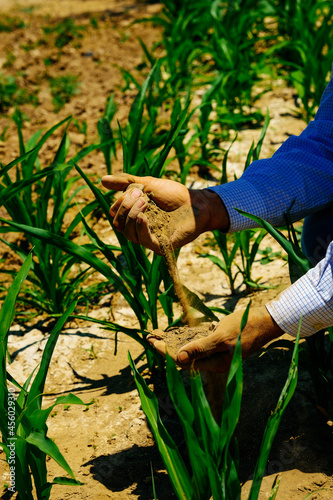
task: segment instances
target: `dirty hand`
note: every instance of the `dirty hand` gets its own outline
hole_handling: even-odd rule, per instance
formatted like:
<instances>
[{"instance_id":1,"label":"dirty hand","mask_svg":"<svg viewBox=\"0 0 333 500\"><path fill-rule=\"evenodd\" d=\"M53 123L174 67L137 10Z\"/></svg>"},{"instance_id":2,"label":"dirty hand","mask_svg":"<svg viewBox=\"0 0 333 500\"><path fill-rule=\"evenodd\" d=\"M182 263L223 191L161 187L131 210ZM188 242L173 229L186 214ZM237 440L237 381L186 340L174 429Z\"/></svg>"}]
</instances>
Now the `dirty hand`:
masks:
<instances>
[{"instance_id":1,"label":"dirty hand","mask_svg":"<svg viewBox=\"0 0 333 500\"><path fill-rule=\"evenodd\" d=\"M192 367L197 370L203 371L224 372L229 369L240 328L243 311L237 311L223 318L212 333L206 337L193 341L182 347L174 358L178 365L183 368L188 369ZM251 354L258 350L270 341L280 336L284 333L267 311L266 306L250 308L248 320L241 336L242 356L244 360ZM167 346L160 338L158 329L154 337L154 332L146 338L162 355L166 355Z\"/></svg>"},{"instance_id":2,"label":"dirty hand","mask_svg":"<svg viewBox=\"0 0 333 500\"><path fill-rule=\"evenodd\" d=\"M147 193L154 202L162 209L170 213L170 219L171 231L169 235L171 244L176 249L193 240L200 234L206 231L216 229L227 230L229 225L229 219L225 208L219 196L212 191L204 190L190 190L180 183L170 180L151 177L140 177L127 174L109 175L102 178L103 186L111 190L126 190L117 199L110 209L110 213L113 220L115 229L123 233L131 241L142 245L153 250L157 253L161 253L156 237L150 232L147 218L144 213L148 205L147 200L142 193ZM135 183L133 189L127 187Z\"/></svg>"}]
</instances>

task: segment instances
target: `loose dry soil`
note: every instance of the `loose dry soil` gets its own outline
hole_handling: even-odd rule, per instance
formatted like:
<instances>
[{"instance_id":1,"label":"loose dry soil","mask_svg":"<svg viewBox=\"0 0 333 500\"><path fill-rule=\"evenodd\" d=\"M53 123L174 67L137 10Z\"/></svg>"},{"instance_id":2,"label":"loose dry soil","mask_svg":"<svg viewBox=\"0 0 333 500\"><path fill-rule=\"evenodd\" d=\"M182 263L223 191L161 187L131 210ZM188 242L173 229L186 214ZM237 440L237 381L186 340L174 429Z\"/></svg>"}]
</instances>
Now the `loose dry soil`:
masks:
<instances>
[{"instance_id":1,"label":"loose dry soil","mask_svg":"<svg viewBox=\"0 0 333 500\"><path fill-rule=\"evenodd\" d=\"M124 335L119 336L116 356L114 334L89 323L75 321L65 327L55 350L48 377L46 403L51 404L57 396L72 392L87 402L94 401L88 408L77 406L55 409L49 420L49 435L57 444L77 477L85 485L78 487L53 486L51 500L78 499L152 499L151 463L153 468L158 500L165 500L175 497L145 418L129 367L127 356L128 350L160 400L162 418L181 451L185 449L180 429L164 384L157 379L150 379L139 345ZM25 0L21 3L9 0L0 0L0 10L23 18L28 27L9 33L0 33L0 67L7 60L6 51L12 52L16 58L9 72L19 73L31 90L40 86L38 107L25 106L24 110L30 119L23 129L25 140L41 127L48 128L70 114L87 124L87 137L72 127L69 132L73 153L97 139L96 124L103 112L106 98L113 92L118 106L118 119L123 123L135 95L135 89L121 90L122 80L116 64L131 70L142 62L142 51L137 40L139 35L149 47L159 36L159 31L148 24L131 24L135 19L152 15L160 9L160 4L145 4L141 2L109 0ZM289 406L278 432L270 457L260 499L267 498L276 473L282 474L278 500L303 499L309 492L322 488L326 489L307 498L333 499L333 452L332 427L323 420L307 398L311 385L307 374L300 369L299 388ZM237 432L239 441L244 500L248 491L265 424L276 403L286 377L290 359L289 351L275 349L262 356L255 355L245 363L242 413ZM248 295L241 289L236 299L230 297L225 279L209 261L198 257L205 249L205 235L181 250L179 265L182 282L201 297L208 306L244 308L251 297L253 304L264 304L288 284L287 270L283 260L277 259L266 266L255 263L255 275L276 288ZM264 96L258 104L264 110L269 106L271 121L261 156L269 157L290 134L299 134L306 126L296 116L292 91L276 81L275 89ZM46 319L42 316L26 327L13 325L9 339L9 349L13 361L8 370L22 383L40 361L48 330ZM21 44L35 44L43 35L41 27L51 22L59 22L68 15L88 27L78 47L66 46L58 62L56 50L42 44L26 53ZM56 115L53 108L45 73L49 76L69 73L78 75L81 82L80 92ZM95 317L112 320L129 327L136 327L137 323L126 303L118 294L102 297L100 303L91 312ZM242 130L229 156L229 173L240 175L246 154L253 139L258 140L260 130ZM0 142L0 161L5 164L19 154L17 134L12 123L4 116L0 121L0 132L8 125L6 142ZM102 154L94 153L81 162L82 168L98 177L106 174ZM42 151L41 160L46 166L54 154L60 137L54 136ZM98 219L95 229L106 242L113 242L112 235L106 221ZM0 488L6 483L4 453L0 452ZM48 460L49 478L62 475L62 471L53 461ZM193 172L189 177L189 185L201 187L208 185ZM17 267L18 261L2 246L0 251L11 259L10 266ZM92 17L98 20L99 27L96 31L89 23ZM113 169L121 170L121 154ZM277 248L267 236L265 245ZM46 67L43 61L51 58L53 65ZM81 200L89 201L88 192ZM9 497L0 489L3 498Z\"/></svg>"}]
</instances>

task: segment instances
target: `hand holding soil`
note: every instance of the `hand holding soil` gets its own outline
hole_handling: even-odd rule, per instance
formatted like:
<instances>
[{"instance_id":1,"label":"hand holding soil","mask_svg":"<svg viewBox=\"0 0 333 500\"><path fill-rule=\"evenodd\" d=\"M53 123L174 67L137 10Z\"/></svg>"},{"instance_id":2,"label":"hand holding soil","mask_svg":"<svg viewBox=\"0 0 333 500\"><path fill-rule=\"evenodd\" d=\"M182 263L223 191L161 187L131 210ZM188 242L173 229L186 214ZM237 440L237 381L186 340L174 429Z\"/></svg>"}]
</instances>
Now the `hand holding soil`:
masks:
<instances>
[{"instance_id":1,"label":"hand holding soil","mask_svg":"<svg viewBox=\"0 0 333 500\"><path fill-rule=\"evenodd\" d=\"M229 223L228 215L219 196L209 190L190 190L180 183L171 180L148 177L139 177L128 174L121 174L103 177L102 182L106 188L114 190L125 190L118 198L109 211L113 218L115 228L125 234L126 238L133 242L141 244L159 254L163 253L156 237L150 230L148 220L145 213L148 206L148 201L143 194L148 194L150 199L159 207L170 214L167 234L172 248L177 249L192 241L200 234L206 231L216 229L227 230ZM132 184L136 185L132 188L126 189Z\"/></svg>"},{"instance_id":2,"label":"hand holding soil","mask_svg":"<svg viewBox=\"0 0 333 500\"><path fill-rule=\"evenodd\" d=\"M184 336L184 332L180 332L182 339L180 344L174 343L178 333L174 329L164 332L160 330L156 330L146 338L162 355L169 353L180 367L187 369L193 367L197 370L223 373L229 369L237 338L239 334L243 311L237 311L227 316L220 321L211 333L208 331L204 332L196 327L189 329L189 337ZM282 330L274 321L265 307L250 308L248 321L242 333L241 341L242 347L243 360L262 347L267 343L283 334ZM195 337L197 339L187 343Z\"/></svg>"},{"instance_id":3,"label":"hand holding soil","mask_svg":"<svg viewBox=\"0 0 333 500\"><path fill-rule=\"evenodd\" d=\"M127 173L113 176L105 176L102 181L104 186L110 189L126 189L112 206L110 210L116 229L124 233L128 239L152 249L166 258L169 271L184 312L184 322L189 325L167 331L155 330L147 339L163 356L168 352L182 368L194 368L198 370L224 373L229 369L240 328L243 311L238 311L227 316L210 333L211 329L195 326L192 320L186 295L180 282L176 265L173 255L173 250L194 239L204 231L214 229L226 229L228 223L224 216L225 209L222 202L218 202L214 193L207 190L191 191L181 184L171 180L132 176ZM244 359L270 341L280 336L283 332L270 315L264 306L250 310L248 321L242 333L242 354Z\"/></svg>"}]
</instances>

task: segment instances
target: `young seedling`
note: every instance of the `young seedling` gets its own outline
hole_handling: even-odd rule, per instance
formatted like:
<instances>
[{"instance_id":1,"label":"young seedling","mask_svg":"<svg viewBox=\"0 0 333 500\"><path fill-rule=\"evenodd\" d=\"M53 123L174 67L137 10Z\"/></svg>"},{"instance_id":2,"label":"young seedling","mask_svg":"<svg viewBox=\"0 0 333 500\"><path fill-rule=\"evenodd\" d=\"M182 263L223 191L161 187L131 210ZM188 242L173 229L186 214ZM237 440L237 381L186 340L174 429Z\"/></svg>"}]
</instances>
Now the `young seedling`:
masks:
<instances>
[{"instance_id":1,"label":"young seedling","mask_svg":"<svg viewBox=\"0 0 333 500\"><path fill-rule=\"evenodd\" d=\"M31 374L22 386L7 372L6 357L9 330L15 313L15 302L20 289L28 274L33 259L30 253L14 280L0 311L0 369L1 373L0 398L0 406L2 410L0 417L0 429L2 437L1 446L5 453L11 475L11 483L9 491L18 493L22 500L34 500L33 487L39 499L48 500L53 484L80 485L67 462L54 442L47 435L47 419L57 404L84 404L78 397L72 394L58 397L54 403L47 408L42 409L45 383L52 355L61 330L66 320L72 313L75 307L75 302L58 321L51 333L44 349L40 365ZM50 483L47 479L47 456L53 458L71 477L57 477Z\"/></svg>"}]
</instances>

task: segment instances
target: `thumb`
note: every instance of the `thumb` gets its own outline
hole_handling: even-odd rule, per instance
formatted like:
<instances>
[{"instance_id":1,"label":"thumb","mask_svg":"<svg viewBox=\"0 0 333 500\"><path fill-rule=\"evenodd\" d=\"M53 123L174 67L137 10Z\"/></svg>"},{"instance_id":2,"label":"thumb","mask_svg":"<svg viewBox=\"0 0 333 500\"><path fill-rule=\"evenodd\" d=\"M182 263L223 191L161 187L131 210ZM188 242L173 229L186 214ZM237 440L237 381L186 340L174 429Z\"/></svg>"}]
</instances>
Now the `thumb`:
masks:
<instances>
[{"instance_id":1,"label":"thumb","mask_svg":"<svg viewBox=\"0 0 333 500\"><path fill-rule=\"evenodd\" d=\"M213 353L227 351L229 347L221 345L221 341L219 337L213 333L203 338L194 341L184 346L178 351L177 355L177 359L178 363L182 365L187 364L195 360L204 358L209 356L213 354Z\"/></svg>"},{"instance_id":2,"label":"thumb","mask_svg":"<svg viewBox=\"0 0 333 500\"><path fill-rule=\"evenodd\" d=\"M143 187L149 190L150 177L140 177L125 173L121 173L116 175L107 175L102 178L102 182L103 186L110 190L121 191L125 190L131 183L139 184L143 185Z\"/></svg>"}]
</instances>

